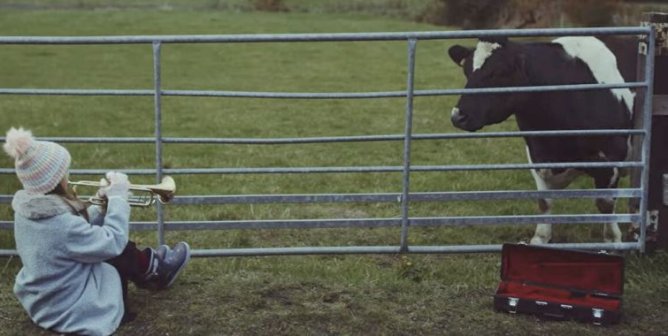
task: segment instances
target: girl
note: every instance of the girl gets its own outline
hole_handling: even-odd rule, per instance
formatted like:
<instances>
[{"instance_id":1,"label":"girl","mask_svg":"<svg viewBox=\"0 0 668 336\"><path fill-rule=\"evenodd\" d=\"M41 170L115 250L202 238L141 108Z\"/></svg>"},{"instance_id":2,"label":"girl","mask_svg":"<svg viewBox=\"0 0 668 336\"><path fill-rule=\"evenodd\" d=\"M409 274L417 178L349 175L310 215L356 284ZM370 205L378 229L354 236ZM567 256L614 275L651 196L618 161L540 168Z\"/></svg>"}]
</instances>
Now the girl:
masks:
<instances>
[{"instance_id":1,"label":"girl","mask_svg":"<svg viewBox=\"0 0 668 336\"><path fill-rule=\"evenodd\" d=\"M171 286L191 257L188 243L180 242L172 249L164 245L156 250L149 248L140 251L128 238L130 209L128 202L129 181L125 174L111 171L105 175L110 185L99 190L99 195L107 199L106 210L96 206L86 207L68 188L68 175L71 159L69 152L57 143L35 140L29 130L10 128L3 148L15 161L16 173L23 187L13 196L12 207L15 213L14 232L17 250L23 266L15 279L14 293L32 320L39 326L56 332L92 335L108 335L113 333L122 322L132 320L135 314L129 312L127 305L127 282L132 280L138 287L163 289Z\"/></svg>"}]
</instances>

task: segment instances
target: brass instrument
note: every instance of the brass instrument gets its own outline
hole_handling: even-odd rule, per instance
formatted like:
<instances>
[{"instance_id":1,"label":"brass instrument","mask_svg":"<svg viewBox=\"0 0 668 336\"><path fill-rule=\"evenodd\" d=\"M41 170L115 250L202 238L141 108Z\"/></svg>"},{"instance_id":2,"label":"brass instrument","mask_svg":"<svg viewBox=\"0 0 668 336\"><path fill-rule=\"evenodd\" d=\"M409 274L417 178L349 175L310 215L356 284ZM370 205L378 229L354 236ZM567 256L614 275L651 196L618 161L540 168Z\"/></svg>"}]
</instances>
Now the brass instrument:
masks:
<instances>
[{"instance_id":1,"label":"brass instrument","mask_svg":"<svg viewBox=\"0 0 668 336\"><path fill-rule=\"evenodd\" d=\"M154 185L137 185L130 184L129 189L132 193L139 192L144 193L144 195L132 195L128 200L129 206L146 207L153 205L157 199L160 203L165 204L171 201L175 194L176 187L174 179L169 176L164 176L160 184ZM106 187L110 184L105 178L100 181L68 181L68 185L72 186L72 189L77 196L77 187L84 187L101 188ZM86 199L81 199L87 204L106 206L106 198L101 197L97 196L91 196Z\"/></svg>"}]
</instances>

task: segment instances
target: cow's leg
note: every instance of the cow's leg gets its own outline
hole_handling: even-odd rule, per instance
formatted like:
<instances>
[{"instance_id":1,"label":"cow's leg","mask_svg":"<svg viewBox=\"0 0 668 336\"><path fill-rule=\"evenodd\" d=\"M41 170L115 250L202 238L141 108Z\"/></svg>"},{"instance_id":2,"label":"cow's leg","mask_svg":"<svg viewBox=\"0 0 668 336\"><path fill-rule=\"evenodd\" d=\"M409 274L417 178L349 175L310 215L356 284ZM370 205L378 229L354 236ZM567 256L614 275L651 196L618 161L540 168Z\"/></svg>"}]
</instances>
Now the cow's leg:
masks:
<instances>
[{"instance_id":1,"label":"cow's leg","mask_svg":"<svg viewBox=\"0 0 668 336\"><path fill-rule=\"evenodd\" d=\"M595 187L600 189L605 188L616 188L618 184L620 176L618 167L611 169L599 169L594 174ZM617 222L612 222L610 223L605 223L603 233L604 241L609 242L622 242L622 235L619 226ZM600 213L605 214L613 214L615 211L615 198L597 198L595 202Z\"/></svg>"},{"instance_id":2,"label":"cow's leg","mask_svg":"<svg viewBox=\"0 0 668 336\"><path fill-rule=\"evenodd\" d=\"M541 169L539 170L531 170L532 176L533 176L538 190L552 190L565 188L576 178L582 173L574 169L567 169L556 173L550 169ZM541 223L536 225L536 230L533 237L530 242L532 244L547 244L551 239L551 224L545 224ZM553 203L552 199L547 198L538 200L538 205L540 213L546 215L550 215Z\"/></svg>"},{"instance_id":3,"label":"cow's leg","mask_svg":"<svg viewBox=\"0 0 668 336\"><path fill-rule=\"evenodd\" d=\"M535 232L530 242L532 244L544 244L549 242L551 238L551 224L537 224ZM541 171L536 170L532 168L531 172L536 184L537 190L547 190L551 189L548 184L543 177L546 174L541 174ZM550 214L553 203L552 199L546 199L539 199L538 204L539 212L545 215Z\"/></svg>"},{"instance_id":4,"label":"cow's leg","mask_svg":"<svg viewBox=\"0 0 668 336\"><path fill-rule=\"evenodd\" d=\"M607 242L621 242L622 235L619 226L617 222L612 222L610 223L605 223L603 231L604 240ZM615 198L597 198L596 201L596 205L599 210L602 214L613 214L615 211Z\"/></svg>"},{"instance_id":5,"label":"cow's leg","mask_svg":"<svg viewBox=\"0 0 668 336\"><path fill-rule=\"evenodd\" d=\"M567 169L556 173L550 169L539 169L541 170L532 169L531 173L536 184L537 190L547 190L562 189L568 186L575 178L581 174L580 172L573 169ZM532 244L547 244L551 239L552 233L551 224L539 223L536 227L535 233L530 242ZM538 207L541 214L547 215L551 213L553 203L553 199L538 199ZM532 162L531 156L528 147L526 148L528 160L531 164Z\"/></svg>"}]
</instances>

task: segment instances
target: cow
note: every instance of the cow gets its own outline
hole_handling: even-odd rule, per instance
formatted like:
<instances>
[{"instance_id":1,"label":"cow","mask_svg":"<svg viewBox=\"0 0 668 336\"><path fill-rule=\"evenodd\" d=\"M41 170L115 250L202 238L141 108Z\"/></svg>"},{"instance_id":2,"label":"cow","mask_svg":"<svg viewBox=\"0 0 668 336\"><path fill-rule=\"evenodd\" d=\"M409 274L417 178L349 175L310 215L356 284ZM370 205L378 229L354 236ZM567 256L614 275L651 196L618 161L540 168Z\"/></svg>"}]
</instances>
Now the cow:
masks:
<instances>
[{"instance_id":1,"label":"cow","mask_svg":"<svg viewBox=\"0 0 668 336\"><path fill-rule=\"evenodd\" d=\"M637 42L626 38L583 36L579 37L561 37L548 42L528 42L512 41L504 37L480 38L475 48L456 45L449 48L448 53L453 62L462 67L467 81L466 88L529 86L599 83L621 83L632 81L635 76ZM451 112L451 122L457 128L472 132L491 124L499 123L514 115L520 131L563 130L632 129L632 113L635 94L628 88L590 90L492 94L463 94ZM572 136L524 137L527 156L530 163L625 161L630 153L630 137L626 135L604 135L600 136ZM624 172L615 167L605 168L531 169L538 190L564 189L578 176L585 175L591 177L596 188L616 188ZM545 244L552 240L551 224L538 224L530 244ZM622 242L622 235L617 223L605 223L603 237L606 242ZM596 198L595 204L602 214L614 214L615 198ZM550 214L553 203L552 199L538 199L539 213Z\"/></svg>"}]
</instances>

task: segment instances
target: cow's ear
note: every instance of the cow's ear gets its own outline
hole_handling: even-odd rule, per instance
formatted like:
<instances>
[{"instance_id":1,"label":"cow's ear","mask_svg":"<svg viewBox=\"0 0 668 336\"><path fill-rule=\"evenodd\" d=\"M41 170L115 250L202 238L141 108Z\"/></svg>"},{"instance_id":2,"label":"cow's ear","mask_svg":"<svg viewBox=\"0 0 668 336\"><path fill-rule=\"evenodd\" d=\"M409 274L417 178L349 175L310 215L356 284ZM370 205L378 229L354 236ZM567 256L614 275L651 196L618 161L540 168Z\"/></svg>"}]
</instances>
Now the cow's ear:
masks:
<instances>
[{"instance_id":1,"label":"cow's ear","mask_svg":"<svg viewBox=\"0 0 668 336\"><path fill-rule=\"evenodd\" d=\"M451 59L458 65L463 67L464 60L468 57L473 53L473 49L464 47L459 45L454 45L456 46L453 46L448 49L448 53Z\"/></svg>"}]
</instances>

